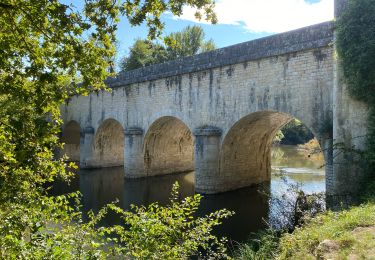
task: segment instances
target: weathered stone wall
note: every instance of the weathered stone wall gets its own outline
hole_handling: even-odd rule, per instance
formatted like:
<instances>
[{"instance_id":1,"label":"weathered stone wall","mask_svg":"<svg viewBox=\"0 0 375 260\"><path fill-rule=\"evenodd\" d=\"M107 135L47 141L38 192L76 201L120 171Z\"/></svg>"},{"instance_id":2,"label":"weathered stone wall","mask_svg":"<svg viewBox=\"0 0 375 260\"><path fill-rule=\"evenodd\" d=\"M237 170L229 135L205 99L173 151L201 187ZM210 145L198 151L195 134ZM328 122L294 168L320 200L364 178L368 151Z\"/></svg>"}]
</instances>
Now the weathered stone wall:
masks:
<instances>
[{"instance_id":1,"label":"weathered stone wall","mask_svg":"<svg viewBox=\"0 0 375 260\"><path fill-rule=\"evenodd\" d=\"M340 62L340 58L338 55L333 63L334 84L333 99L333 140L334 144L337 148L333 150L333 170L334 174L327 179L327 193L330 204L335 205L342 203L350 203L360 187L363 180L363 170L360 166L357 152L352 150L365 150L366 142L368 108L366 104L353 99L348 92ZM349 0L335 0L335 17L338 18L345 9Z\"/></svg>"},{"instance_id":2,"label":"weathered stone wall","mask_svg":"<svg viewBox=\"0 0 375 260\"><path fill-rule=\"evenodd\" d=\"M70 99L62 111L64 121L76 120L84 130L81 145L81 162L86 158L95 158L90 147L99 128L108 117L118 121L125 130L125 174L130 177L142 177L151 174L172 172L190 168L188 161L192 158L191 146L194 138L176 145L181 138L187 137L187 130L183 131L179 124L175 124L161 127L159 119L166 117L172 117L181 121L191 132L195 132L195 153L196 189L205 192L217 192L255 183L269 178L269 145L275 131L291 117L301 120L315 135L320 141L324 148L332 137L333 57L333 49L331 45L333 30L331 22L322 24L221 49L215 51L122 74L108 82L113 91L93 93L86 97L75 96ZM245 171L246 166L259 173L250 174ZM154 157L151 164L147 163L151 150ZM91 166L92 160L80 164L85 167ZM232 169L240 169L241 174L235 175ZM184 155L178 158L180 146ZM232 145L231 151L231 141L238 143L239 146ZM166 160L170 156L176 156L173 160ZM169 164L175 159L180 163ZM265 156L254 153L260 151ZM229 179L233 179L233 184L229 184ZM241 157L235 157L236 151Z\"/></svg>"}]
</instances>

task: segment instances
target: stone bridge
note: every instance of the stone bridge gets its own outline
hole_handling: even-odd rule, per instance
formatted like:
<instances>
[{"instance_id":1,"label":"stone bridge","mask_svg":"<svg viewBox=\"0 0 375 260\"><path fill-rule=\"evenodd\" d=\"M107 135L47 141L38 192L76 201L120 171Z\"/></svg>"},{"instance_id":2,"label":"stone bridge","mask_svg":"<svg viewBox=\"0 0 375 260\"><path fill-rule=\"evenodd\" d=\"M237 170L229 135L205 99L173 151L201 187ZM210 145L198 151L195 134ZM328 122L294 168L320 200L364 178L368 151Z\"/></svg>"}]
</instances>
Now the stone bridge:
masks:
<instances>
[{"instance_id":1,"label":"stone bridge","mask_svg":"<svg viewBox=\"0 0 375 260\"><path fill-rule=\"evenodd\" d=\"M195 187L197 192L214 193L231 190L270 180L270 158L271 144L276 132L293 118L299 119L312 131L324 151L325 161L327 194L335 195L353 193L357 179L356 170L347 155L333 149L336 142L363 147L363 138L353 138L365 135L366 108L348 97L345 85L341 83L334 53L334 26L332 21L260 39L169 62L122 73L107 81L111 91L99 91L86 96L73 96L61 109L64 123L61 140L66 143L65 152L83 168L123 166L127 178L136 178L195 170Z\"/></svg>"}]
</instances>

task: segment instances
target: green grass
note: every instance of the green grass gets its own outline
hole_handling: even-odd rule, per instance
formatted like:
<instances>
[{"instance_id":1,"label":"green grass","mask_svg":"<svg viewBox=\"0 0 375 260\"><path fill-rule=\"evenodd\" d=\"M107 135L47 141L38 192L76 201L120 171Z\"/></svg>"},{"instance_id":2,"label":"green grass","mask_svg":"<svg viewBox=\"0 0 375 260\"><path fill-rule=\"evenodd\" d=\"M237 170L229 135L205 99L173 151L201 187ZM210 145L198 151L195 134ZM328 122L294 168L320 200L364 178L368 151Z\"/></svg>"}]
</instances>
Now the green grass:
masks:
<instances>
[{"instance_id":1,"label":"green grass","mask_svg":"<svg viewBox=\"0 0 375 260\"><path fill-rule=\"evenodd\" d=\"M375 203L368 203L339 212L329 212L319 215L311 220L303 226L298 228L291 234L285 233L279 238L276 233L270 231L265 233L259 240L250 242L239 247L235 255L235 259L346 259L350 256L356 259L375 259ZM336 247L335 249L325 249L321 244L323 241L328 242Z\"/></svg>"},{"instance_id":2,"label":"green grass","mask_svg":"<svg viewBox=\"0 0 375 260\"><path fill-rule=\"evenodd\" d=\"M358 255L367 255L368 250L375 248L375 241L374 237L375 227L375 204L369 203L337 213L330 212L320 215L313 219L307 224L301 228L297 228L292 234L284 234L280 240L279 249L279 254L278 258L283 259L315 259L330 253L333 259L338 259L345 258L351 254ZM339 249L332 252L322 252L319 244L325 240L331 240L334 244L338 245ZM374 229L367 229L352 231L359 227L373 227Z\"/></svg>"},{"instance_id":3,"label":"green grass","mask_svg":"<svg viewBox=\"0 0 375 260\"><path fill-rule=\"evenodd\" d=\"M280 239L278 234L271 230L267 230L258 234L257 233L257 238L252 239L247 242L249 243L241 244L235 252L234 259L244 260L249 259L255 260L272 259L276 258L278 250L277 250L279 243L279 239Z\"/></svg>"}]
</instances>

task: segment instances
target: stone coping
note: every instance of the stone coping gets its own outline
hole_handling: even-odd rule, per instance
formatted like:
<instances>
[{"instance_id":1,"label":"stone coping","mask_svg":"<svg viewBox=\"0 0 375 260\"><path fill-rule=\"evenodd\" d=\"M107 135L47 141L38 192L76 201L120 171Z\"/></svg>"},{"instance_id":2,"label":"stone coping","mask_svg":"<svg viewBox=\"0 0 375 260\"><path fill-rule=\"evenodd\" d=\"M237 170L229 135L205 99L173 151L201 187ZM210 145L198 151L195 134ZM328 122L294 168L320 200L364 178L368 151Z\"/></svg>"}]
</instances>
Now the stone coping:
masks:
<instances>
[{"instance_id":1,"label":"stone coping","mask_svg":"<svg viewBox=\"0 0 375 260\"><path fill-rule=\"evenodd\" d=\"M328 46L333 40L334 23L330 21L266 37L234 45L204 53L146 67L137 69L131 71L121 72L115 77L107 79L106 83L109 87L114 88L147 81L189 73L240 63L256 60L263 58L285 54L305 50L318 48Z\"/></svg>"}]
</instances>

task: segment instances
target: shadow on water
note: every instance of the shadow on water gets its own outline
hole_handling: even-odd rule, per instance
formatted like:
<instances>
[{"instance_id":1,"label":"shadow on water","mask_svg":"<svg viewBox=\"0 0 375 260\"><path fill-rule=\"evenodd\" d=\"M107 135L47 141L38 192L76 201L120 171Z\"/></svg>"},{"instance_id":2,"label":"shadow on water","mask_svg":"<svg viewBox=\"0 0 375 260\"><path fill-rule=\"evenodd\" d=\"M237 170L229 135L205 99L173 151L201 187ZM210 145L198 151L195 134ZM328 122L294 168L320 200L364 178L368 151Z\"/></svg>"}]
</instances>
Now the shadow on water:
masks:
<instances>
[{"instance_id":1,"label":"shadow on water","mask_svg":"<svg viewBox=\"0 0 375 260\"><path fill-rule=\"evenodd\" d=\"M239 242L246 241L250 234L266 227L266 222L268 221L269 211L268 198L257 190L264 187L254 186L228 192L212 195L205 195L201 203L200 212L199 210L200 215L205 215L217 210L224 208L235 212L235 215L229 218L224 220L222 225L217 228L214 233L219 236L226 236L228 239ZM262 185L269 189L269 183Z\"/></svg>"},{"instance_id":2,"label":"shadow on water","mask_svg":"<svg viewBox=\"0 0 375 260\"><path fill-rule=\"evenodd\" d=\"M101 169L81 170L68 186L61 183L55 183L51 193L56 195L79 190L82 194L83 213L87 213L91 209L96 212L105 205L118 200L120 205L125 209L130 209L130 204L141 205L148 205L154 202L159 202L162 206L168 203L173 183L179 182L181 199L194 194L194 172L136 179L124 179L123 167L114 167ZM235 215L228 219L224 220L223 224L215 230L216 235L225 236L232 240L239 242L245 241L251 233L265 227L272 214L273 205L269 205L269 199L258 190L270 190L274 194L285 192L287 188L278 175L273 174L271 183L267 183L260 186L249 187L229 192L212 195L204 195L197 215L202 216L223 208L235 211ZM288 166L289 171L285 174L291 183L302 183L302 188L307 192L319 192L324 191L324 169L317 170L316 163L307 161L298 153L289 148L282 150L288 157L289 163L285 164L285 159L279 160L273 160L273 165L277 169ZM110 213L104 221L104 225L119 224L122 222L117 215ZM304 159L306 163L300 161ZM298 162L291 163L293 160Z\"/></svg>"},{"instance_id":3,"label":"shadow on water","mask_svg":"<svg viewBox=\"0 0 375 260\"><path fill-rule=\"evenodd\" d=\"M87 213L90 209L97 213L99 209L107 204L118 200L120 205L125 209L130 209L130 204L139 205L148 205L154 202L158 202L162 205L167 205L169 201L172 185L177 181L180 185L180 195L181 199L195 194L194 189L194 172L176 174L138 179L124 179L123 167L108 168L85 170L81 170L77 176L68 186L62 183L55 183L52 194L56 195L79 190L82 194L83 213ZM212 195L204 195L199 209L197 213L198 216L203 216L220 209L225 208L236 212L236 214L230 218L223 221L225 222L215 230L215 235L224 236L236 241L244 241L252 231L254 232L265 226L264 220L268 220L268 199L257 191L259 187L249 187L229 192ZM122 222L117 215L109 213L102 224L106 225L119 224Z\"/></svg>"}]
</instances>

